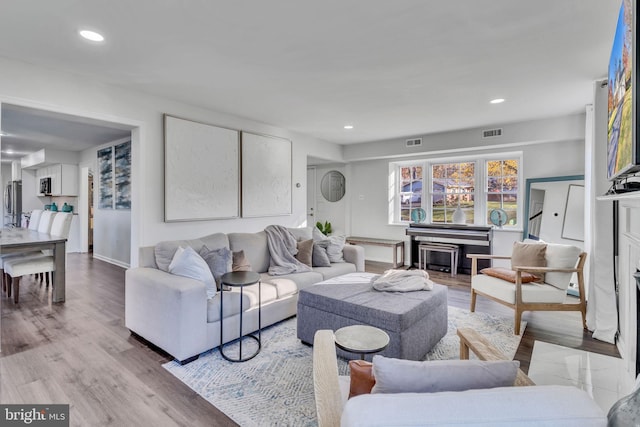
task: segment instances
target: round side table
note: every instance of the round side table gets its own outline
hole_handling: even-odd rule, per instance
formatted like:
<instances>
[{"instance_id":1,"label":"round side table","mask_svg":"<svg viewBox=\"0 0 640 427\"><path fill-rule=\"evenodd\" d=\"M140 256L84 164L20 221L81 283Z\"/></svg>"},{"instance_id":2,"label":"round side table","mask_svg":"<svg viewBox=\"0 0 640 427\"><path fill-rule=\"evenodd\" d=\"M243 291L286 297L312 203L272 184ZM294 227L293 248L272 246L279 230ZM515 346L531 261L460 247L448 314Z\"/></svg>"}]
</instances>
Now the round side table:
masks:
<instances>
[{"instance_id":1,"label":"round side table","mask_svg":"<svg viewBox=\"0 0 640 427\"><path fill-rule=\"evenodd\" d=\"M260 275L254 272L248 271L227 272L221 278L220 301L220 336L221 338L220 351L221 356L225 359L232 362L243 362L253 358L261 351L261 288ZM239 337L225 344L223 343L224 323L223 309L224 293L225 286L234 287L240 287ZM243 306L243 290L245 286L253 285L258 282L258 335L252 334L243 335L243 317L244 313ZM258 346L255 352L243 358L242 351L242 343L244 338L250 338L256 341ZM239 342L238 358L228 357L224 352L224 346L235 342Z\"/></svg>"},{"instance_id":2,"label":"round side table","mask_svg":"<svg viewBox=\"0 0 640 427\"><path fill-rule=\"evenodd\" d=\"M334 334L335 338L335 343L337 347L348 352L357 353L361 355L360 359L364 360L365 355L382 351L389 345L390 339L386 332L378 328L366 325L353 325L338 329Z\"/></svg>"}]
</instances>

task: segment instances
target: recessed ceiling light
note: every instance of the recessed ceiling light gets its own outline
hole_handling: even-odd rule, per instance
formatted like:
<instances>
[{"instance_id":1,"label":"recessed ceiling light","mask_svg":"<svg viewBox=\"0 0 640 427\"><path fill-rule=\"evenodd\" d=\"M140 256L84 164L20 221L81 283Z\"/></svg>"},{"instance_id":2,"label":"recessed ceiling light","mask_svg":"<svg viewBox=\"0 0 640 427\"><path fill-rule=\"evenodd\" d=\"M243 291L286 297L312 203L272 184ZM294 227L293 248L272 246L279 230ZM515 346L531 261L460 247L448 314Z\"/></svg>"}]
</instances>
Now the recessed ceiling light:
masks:
<instances>
[{"instance_id":1,"label":"recessed ceiling light","mask_svg":"<svg viewBox=\"0 0 640 427\"><path fill-rule=\"evenodd\" d=\"M80 36L88 40L96 42L100 42L104 41L104 37L100 34L96 32L89 30L80 30L79 32Z\"/></svg>"},{"instance_id":2,"label":"recessed ceiling light","mask_svg":"<svg viewBox=\"0 0 640 427\"><path fill-rule=\"evenodd\" d=\"M6 154L12 154L15 152L11 149L7 149L6 152Z\"/></svg>"},{"instance_id":3,"label":"recessed ceiling light","mask_svg":"<svg viewBox=\"0 0 640 427\"><path fill-rule=\"evenodd\" d=\"M354 126L352 125L346 125L345 124L344 129L350 130L354 128Z\"/></svg>"},{"instance_id":4,"label":"recessed ceiling light","mask_svg":"<svg viewBox=\"0 0 640 427\"><path fill-rule=\"evenodd\" d=\"M499 104L505 102L505 99L501 98L496 98L498 99L494 99L489 102L492 104Z\"/></svg>"}]
</instances>

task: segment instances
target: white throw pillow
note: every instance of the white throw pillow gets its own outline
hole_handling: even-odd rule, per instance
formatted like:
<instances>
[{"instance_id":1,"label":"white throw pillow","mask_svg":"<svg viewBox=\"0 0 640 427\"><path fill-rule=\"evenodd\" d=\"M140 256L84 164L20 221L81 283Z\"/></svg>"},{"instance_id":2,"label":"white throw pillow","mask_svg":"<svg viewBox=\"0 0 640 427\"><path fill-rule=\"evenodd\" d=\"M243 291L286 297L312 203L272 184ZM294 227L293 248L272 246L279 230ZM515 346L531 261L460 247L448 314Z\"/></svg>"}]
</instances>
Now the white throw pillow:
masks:
<instances>
[{"instance_id":1,"label":"white throw pillow","mask_svg":"<svg viewBox=\"0 0 640 427\"><path fill-rule=\"evenodd\" d=\"M448 391L462 391L472 389L481 389L510 386L514 384L519 366L519 361L446 360L428 361L416 361L397 359L376 355L373 359L373 373L376 381L371 393L424 393Z\"/></svg>"},{"instance_id":2,"label":"white throw pillow","mask_svg":"<svg viewBox=\"0 0 640 427\"><path fill-rule=\"evenodd\" d=\"M547 267L552 268L575 268L577 264L579 256L583 250L575 246L551 243L547 243L547 247L545 257L547 263ZM568 287L573 273L562 273L552 272L545 275L545 282L562 290L566 290Z\"/></svg>"},{"instance_id":3,"label":"white throw pillow","mask_svg":"<svg viewBox=\"0 0 640 427\"><path fill-rule=\"evenodd\" d=\"M181 245L176 251L172 260L168 268L169 273L202 281L206 285L207 298L210 299L214 297L217 291L216 287L216 283L212 273L207 264L204 260L193 248L189 247L183 248Z\"/></svg>"},{"instance_id":4,"label":"white throw pillow","mask_svg":"<svg viewBox=\"0 0 640 427\"><path fill-rule=\"evenodd\" d=\"M345 244L346 240L346 236L330 236L325 240L328 240L327 254L329 258L330 262L334 263L345 262L343 255L343 248Z\"/></svg>"}]
</instances>

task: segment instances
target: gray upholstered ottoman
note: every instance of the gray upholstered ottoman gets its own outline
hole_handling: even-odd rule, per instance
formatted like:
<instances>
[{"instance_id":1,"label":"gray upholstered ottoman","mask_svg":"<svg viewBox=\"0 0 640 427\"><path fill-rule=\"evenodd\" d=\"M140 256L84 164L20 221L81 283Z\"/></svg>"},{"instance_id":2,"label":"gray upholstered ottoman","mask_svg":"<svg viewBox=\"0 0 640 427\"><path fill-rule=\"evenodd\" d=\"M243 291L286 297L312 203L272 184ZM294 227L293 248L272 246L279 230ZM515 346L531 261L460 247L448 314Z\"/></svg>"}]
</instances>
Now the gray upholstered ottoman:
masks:
<instances>
[{"instance_id":1,"label":"gray upholstered ottoman","mask_svg":"<svg viewBox=\"0 0 640 427\"><path fill-rule=\"evenodd\" d=\"M297 337L304 342L312 345L315 332L320 329L336 330L342 327L357 324L364 324L377 327L387 332L390 338L390 345L380 353L385 356L413 360L422 360L426 353L446 334L448 322L447 287L435 284L432 291L397 292L380 292L372 289L371 280L374 275L370 273L351 273L327 280L301 290L299 294L297 313ZM347 358L354 358L354 354L348 353L338 350L338 354Z\"/></svg>"}]
</instances>

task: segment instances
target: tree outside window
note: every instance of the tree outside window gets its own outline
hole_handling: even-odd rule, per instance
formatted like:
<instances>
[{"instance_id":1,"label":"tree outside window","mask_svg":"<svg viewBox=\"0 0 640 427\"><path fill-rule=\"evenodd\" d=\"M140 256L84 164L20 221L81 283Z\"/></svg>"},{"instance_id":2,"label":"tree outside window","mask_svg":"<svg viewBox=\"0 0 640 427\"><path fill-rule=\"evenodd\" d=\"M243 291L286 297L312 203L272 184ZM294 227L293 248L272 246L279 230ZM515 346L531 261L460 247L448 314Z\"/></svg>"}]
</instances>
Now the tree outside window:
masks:
<instances>
[{"instance_id":1,"label":"tree outside window","mask_svg":"<svg viewBox=\"0 0 640 427\"><path fill-rule=\"evenodd\" d=\"M466 222L470 224L474 223L475 176L475 162L464 162L460 163L454 163L432 164L431 223L453 223L453 214L458 206L466 213Z\"/></svg>"},{"instance_id":2,"label":"tree outside window","mask_svg":"<svg viewBox=\"0 0 640 427\"><path fill-rule=\"evenodd\" d=\"M518 188L518 182L519 162L514 158L509 160L492 160L486 162L487 170L487 224L491 224L490 217L490 212L495 209L502 209L507 213L508 219L506 224L512 226L517 224Z\"/></svg>"},{"instance_id":3,"label":"tree outside window","mask_svg":"<svg viewBox=\"0 0 640 427\"><path fill-rule=\"evenodd\" d=\"M400 221L411 221L411 210L421 207L422 198L423 166L404 166L400 168Z\"/></svg>"}]
</instances>

